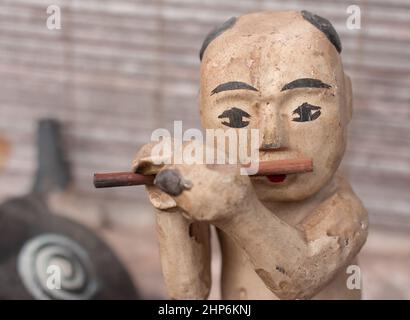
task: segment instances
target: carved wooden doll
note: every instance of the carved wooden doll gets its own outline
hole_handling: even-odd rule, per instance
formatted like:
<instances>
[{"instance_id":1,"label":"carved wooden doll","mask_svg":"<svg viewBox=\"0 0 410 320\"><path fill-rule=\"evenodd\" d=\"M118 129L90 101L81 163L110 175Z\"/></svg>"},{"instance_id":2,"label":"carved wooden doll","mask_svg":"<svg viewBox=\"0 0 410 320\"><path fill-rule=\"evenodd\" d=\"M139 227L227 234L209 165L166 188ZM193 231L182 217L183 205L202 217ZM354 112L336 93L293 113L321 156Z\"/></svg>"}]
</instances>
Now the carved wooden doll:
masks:
<instances>
[{"instance_id":1,"label":"carved wooden doll","mask_svg":"<svg viewBox=\"0 0 410 320\"><path fill-rule=\"evenodd\" d=\"M158 209L157 224L163 272L169 295L176 299L201 299L207 297L211 286L209 229L210 225L215 226L220 240L222 253L222 299L301 299L305 298L348 299L360 298L360 290L348 290L346 283L346 267L351 264L357 264L356 257L367 237L368 221L366 211L346 180L338 171L346 146L346 130L352 115L351 83L342 66L340 39L329 21L308 12L286 11L253 13L230 19L206 38L201 50L200 114L203 128L258 128L261 140L258 149L260 161L308 157L313 159L314 172L254 177L239 174L237 170L217 166L180 164L176 165L150 166L150 154L153 144L146 145L137 154L133 168L135 172L147 173L151 170L157 170L155 185L147 187L151 202Z\"/></svg>"}]
</instances>

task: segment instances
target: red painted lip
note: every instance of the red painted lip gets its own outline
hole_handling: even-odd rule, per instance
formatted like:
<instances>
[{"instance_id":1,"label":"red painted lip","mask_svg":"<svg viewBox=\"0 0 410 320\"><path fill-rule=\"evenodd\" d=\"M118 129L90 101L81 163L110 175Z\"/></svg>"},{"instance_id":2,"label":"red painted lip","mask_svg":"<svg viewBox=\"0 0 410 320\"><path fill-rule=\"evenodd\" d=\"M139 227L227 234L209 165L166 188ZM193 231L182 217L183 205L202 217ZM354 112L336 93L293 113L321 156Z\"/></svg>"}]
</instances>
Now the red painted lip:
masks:
<instances>
[{"instance_id":1,"label":"red painted lip","mask_svg":"<svg viewBox=\"0 0 410 320\"><path fill-rule=\"evenodd\" d=\"M281 174L277 175L270 175L266 176L269 181L275 183L279 183L283 182L286 178L287 175L285 174Z\"/></svg>"}]
</instances>

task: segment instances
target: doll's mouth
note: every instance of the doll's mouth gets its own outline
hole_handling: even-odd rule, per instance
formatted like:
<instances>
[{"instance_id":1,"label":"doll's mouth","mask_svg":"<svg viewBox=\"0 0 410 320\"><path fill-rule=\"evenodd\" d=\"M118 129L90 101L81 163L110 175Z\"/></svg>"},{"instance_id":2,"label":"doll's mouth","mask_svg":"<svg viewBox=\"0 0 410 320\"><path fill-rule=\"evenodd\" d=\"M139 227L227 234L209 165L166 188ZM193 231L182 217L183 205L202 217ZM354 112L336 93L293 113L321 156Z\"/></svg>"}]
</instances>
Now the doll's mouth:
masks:
<instances>
[{"instance_id":1,"label":"doll's mouth","mask_svg":"<svg viewBox=\"0 0 410 320\"><path fill-rule=\"evenodd\" d=\"M276 175L267 175L266 177L270 182L275 183L280 183L284 181L286 179L287 175L285 174L280 174Z\"/></svg>"}]
</instances>

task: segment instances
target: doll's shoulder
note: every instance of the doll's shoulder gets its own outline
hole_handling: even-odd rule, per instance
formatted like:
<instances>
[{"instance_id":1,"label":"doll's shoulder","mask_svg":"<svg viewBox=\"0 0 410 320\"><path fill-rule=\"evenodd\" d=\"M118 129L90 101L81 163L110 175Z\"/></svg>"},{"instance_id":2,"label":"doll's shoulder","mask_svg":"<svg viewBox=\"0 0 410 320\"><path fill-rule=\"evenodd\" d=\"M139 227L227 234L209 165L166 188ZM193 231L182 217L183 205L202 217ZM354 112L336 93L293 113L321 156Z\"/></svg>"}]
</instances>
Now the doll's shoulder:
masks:
<instances>
[{"instance_id":1,"label":"doll's shoulder","mask_svg":"<svg viewBox=\"0 0 410 320\"><path fill-rule=\"evenodd\" d=\"M337 236L345 239L354 237L360 234L364 240L366 238L368 223L367 212L359 198L354 192L348 180L342 174L335 174L331 192L328 196L321 200L314 210L303 220L300 226L305 232L306 240L314 240L324 236Z\"/></svg>"},{"instance_id":2,"label":"doll's shoulder","mask_svg":"<svg viewBox=\"0 0 410 320\"><path fill-rule=\"evenodd\" d=\"M338 171L335 175L335 190L334 195L339 198L342 202L346 203L346 205L350 204L363 207L363 205L360 199L353 189L346 175Z\"/></svg>"},{"instance_id":3,"label":"doll's shoulder","mask_svg":"<svg viewBox=\"0 0 410 320\"><path fill-rule=\"evenodd\" d=\"M348 221L352 222L367 221L367 212L362 202L358 196L354 191L348 179L343 173L337 172L335 175L335 190L331 197L325 200L326 206L328 211L332 212L332 216L337 217L336 221L337 220L342 219L346 224Z\"/></svg>"}]
</instances>

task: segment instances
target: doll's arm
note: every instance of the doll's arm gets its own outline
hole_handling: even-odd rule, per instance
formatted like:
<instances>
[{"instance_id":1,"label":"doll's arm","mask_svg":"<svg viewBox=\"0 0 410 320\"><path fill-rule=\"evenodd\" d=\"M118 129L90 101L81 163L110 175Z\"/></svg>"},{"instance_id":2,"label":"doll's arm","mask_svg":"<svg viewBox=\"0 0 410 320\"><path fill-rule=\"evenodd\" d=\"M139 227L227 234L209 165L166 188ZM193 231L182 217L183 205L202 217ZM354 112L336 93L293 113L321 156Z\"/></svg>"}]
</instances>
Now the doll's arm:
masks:
<instances>
[{"instance_id":1,"label":"doll's arm","mask_svg":"<svg viewBox=\"0 0 410 320\"><path fill-rule=\"evenodd\" d=\"M303 221L295 227L290 226L275 216L256 199L248 203L247 207L232 219L217 223L217 227L221 228L235 240L239 246L243 248L253 264L256 272L272 292L282 299L311 298L330 281L337 271L348 263L359 251L367 238L367 214L360 201L354 194L347 184L341 186L337 192L327 199L318 207Z\"/></svg>"},{"instance_id":2,"label":"doll's arm","mask_svg":"<svg viewBox=\"0 0 410 320\"><path fill-rule=\"evenodd\" d=\"M165 211L157 210L156 216L157 230L162 268L164 278L168 293L172 299L206 299L209 294L211 282L210 271L210 251L209 224L205 222L195 222L186 218L181 214L180 209L176 208L170 211Z\"/></svg>"},{"instance_id":3,"label":"doll's arm","mask_svg":"<svg viewBox=\"0 0 410 320\"><path fill-rule=\"evenodd\" d=\"M201 222L193 221L183 216L182 210L178 208L173 198L163 192L154 186L146 186L150 202L156 210L156 215L157 237L159 242L160 256L163 274L169 296L174 299L206 299L209 294L211 284L210 265L210 253L209 224L205 222ZM138 152L133 163L133 172L138 171L139 173L150 174L156 173L162 167L154 165L151 155L151 150L155 143L151 143L143 146Z\"/></svg>"}]
</instances>

